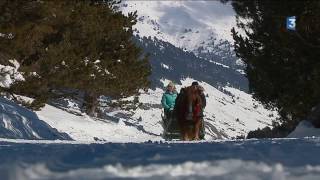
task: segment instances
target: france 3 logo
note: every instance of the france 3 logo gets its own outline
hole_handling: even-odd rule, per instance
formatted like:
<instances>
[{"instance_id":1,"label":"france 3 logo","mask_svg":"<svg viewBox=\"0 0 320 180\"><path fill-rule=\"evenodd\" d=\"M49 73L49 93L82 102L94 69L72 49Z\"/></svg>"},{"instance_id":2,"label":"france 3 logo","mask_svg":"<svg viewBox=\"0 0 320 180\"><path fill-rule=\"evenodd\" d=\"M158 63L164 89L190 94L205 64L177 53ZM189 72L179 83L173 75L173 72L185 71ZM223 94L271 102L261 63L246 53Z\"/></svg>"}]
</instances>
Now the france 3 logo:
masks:
<instances>
[{"instance_id":1,"label":"france 3 logo","mask_svg":"<svg viewBox=\"0 0 320 180\"><path fill-rule=\"evenodd\" d=\"M292 17L287 17L286 23L286 27L288 31L289 30L295 31L296 29L296 16L290 16Z\"/></svg>"}]
</instances>

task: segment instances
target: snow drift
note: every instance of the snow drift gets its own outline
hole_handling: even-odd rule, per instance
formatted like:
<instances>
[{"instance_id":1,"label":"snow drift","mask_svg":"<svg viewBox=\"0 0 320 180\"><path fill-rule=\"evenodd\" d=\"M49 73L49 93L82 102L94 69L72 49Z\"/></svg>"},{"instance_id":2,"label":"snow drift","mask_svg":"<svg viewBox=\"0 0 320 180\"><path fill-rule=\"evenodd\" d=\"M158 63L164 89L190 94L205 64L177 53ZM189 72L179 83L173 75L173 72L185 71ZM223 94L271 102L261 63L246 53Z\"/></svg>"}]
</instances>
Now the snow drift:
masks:
<instances>
[{"instance_id":1,"label":"snow drift","mask_svg":"<svg viewBox=\"0 0 320 180\"><path fill-rule=\"evenodd\" d=\"M0 173L2 179L32 179L36 180L45 179L53 179L57 180L70 179L150 179L185 179L254 180L318 180L320 176L320 159L316 158L320 149L319 142L319 138L302 138L300 139L262 139L256 140L218 141L204 142L198 143L192 142L188 143L182 142L174 143L170 142L138 143L71 144L66 144L62 142L48 143L38 140L33 140L33 142L22 140L0 140Z\"/></svg>"},{"instance_id":2,"label":"snow drift","mask_svg":"<svg viewBox=\"0 0 320 180\"><path fill-rule=\"evenodd\" d=\"M65 133L61 133L56 130L43 121L39 119L37 115L33 112L10 101L0 97L0 137L4 138L23 139L48 139L52 140L59 139L72 139Z\"/></svg>"}]
</instances>

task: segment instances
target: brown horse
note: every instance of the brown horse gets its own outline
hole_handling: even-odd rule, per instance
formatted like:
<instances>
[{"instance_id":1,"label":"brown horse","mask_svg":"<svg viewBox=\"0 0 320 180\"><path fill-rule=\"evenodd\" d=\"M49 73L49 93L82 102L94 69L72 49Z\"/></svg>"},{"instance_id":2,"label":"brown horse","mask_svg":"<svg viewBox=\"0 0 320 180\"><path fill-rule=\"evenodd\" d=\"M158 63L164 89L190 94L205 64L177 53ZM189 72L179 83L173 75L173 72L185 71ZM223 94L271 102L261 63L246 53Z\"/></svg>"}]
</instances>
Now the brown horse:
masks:
<instances>
[{"instance_id":1,"label":"brown horse","mask_svg":"<svg viewBox=\"0 0 320 180\"><path fill-rule=\"evenodd\" d=\"M201 124L202 122L200 117L200 113L202 108L202 104L200 95L199 90L196 86L188 86L190 87L182 88L178 96L176 101L176 105L175 109L180 129L181 135L182 140L200 140L199 135Z\"/></svg>"}]
</instances>

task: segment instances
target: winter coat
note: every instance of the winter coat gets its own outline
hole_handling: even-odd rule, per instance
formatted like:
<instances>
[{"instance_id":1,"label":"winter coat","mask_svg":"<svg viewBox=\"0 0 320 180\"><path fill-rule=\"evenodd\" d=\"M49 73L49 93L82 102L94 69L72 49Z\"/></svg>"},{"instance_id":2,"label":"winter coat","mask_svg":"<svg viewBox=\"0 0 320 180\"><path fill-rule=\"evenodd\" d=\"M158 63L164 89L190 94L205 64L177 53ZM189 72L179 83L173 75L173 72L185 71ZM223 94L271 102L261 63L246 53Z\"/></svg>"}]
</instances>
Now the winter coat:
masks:
<instances>
[{"instance_id":1,"label":"winter coat","mask_svg":"<svg viewBox=\"0 0 320 180\"><path fill-rule=\"evenodd\" d=\"M175 91L171 92L167 91L163 94L161 102L163 107L166 111L170 109L170 108L174 108L176 97L177 99L177 92Z\"/></svg>"}]
</instances>

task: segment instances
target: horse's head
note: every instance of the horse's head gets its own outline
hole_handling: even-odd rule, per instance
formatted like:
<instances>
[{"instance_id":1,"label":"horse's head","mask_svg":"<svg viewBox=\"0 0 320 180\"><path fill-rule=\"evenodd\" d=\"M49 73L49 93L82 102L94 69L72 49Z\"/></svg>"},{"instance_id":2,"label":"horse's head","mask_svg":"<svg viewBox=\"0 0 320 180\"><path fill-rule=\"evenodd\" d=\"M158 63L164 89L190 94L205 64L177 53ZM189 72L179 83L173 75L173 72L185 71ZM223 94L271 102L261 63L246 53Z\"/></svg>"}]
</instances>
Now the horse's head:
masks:
<instances>
[{"instance_id":1,"label":"horse's head","mask_svg":"<svg viewBox=\"0 0 320 180\"><path fill-rule=\"evenodd\" d=\"M199 90L196 86L190 86L181 89L179 94L176 100L175 108L175 112L176 112L179 119L185 119L185 117L188 113L193 112L194 115L197 115L199 113L199 109L201 109L202 101Z\"/></svg>"},{"instance_id":2,"label":"horse's head","mask_svg":"<svg viewBox=\"0 0 320 180\"><path fill-rule=\"evenodd\" d=\"M199 90L196 86L190 86L181 90L176 102L179 108L177 108L177 112L179 123L181 130L182 139L184 140L199 139L199 135L201 123L200 116L202 103L200 95ZM188 118L191 116L189 116L192 111L192 118ZM191 127L190 129L190 125L192 125Z\"/></svg>"},{"instance_id":3,"label":"horse's head","mask_svg":"<svg viewBox=\"0 0 320 180\"><path fill-rule=\"evenodd\" d=\"M194 116L199 116L200 110L201 112L202 104L201 99L198 87L196 86L190 86L186 88L186 94L188 109L190 113L192 111Z\"/></svg>"}]
</instances>

